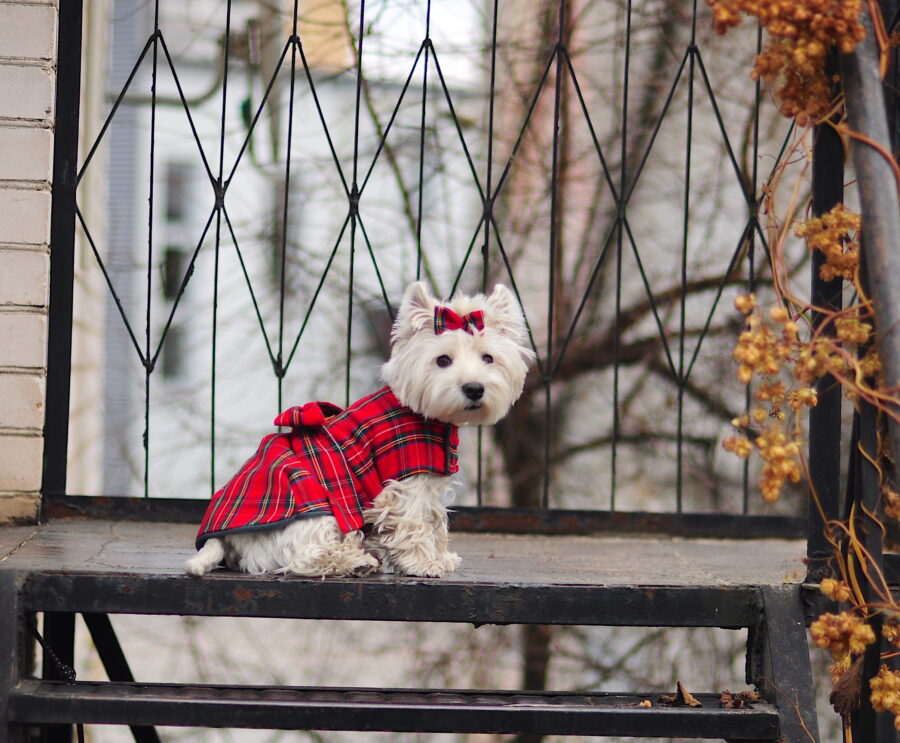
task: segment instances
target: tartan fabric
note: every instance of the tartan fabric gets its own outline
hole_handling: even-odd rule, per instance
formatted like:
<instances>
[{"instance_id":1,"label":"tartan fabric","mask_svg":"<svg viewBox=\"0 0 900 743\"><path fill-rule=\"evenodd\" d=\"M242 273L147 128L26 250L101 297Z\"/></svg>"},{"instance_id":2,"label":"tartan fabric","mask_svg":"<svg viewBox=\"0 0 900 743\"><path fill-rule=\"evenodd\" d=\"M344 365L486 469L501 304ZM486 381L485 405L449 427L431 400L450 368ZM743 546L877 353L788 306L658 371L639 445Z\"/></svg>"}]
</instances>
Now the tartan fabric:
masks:
<instances>
[{"instance_id":1,"label":"tartan fabric","mask_svg":"<svg viewBox=\"0 0 900 743\"><path fill-rule=\"evenodd\" d=\"M458 430L454 425L426 419L401 404L388 386L342 410L329 403L310 403L287 410L275 419L275 425L293 425L292 432L268 435L234 477L212 497L196 539L198 550L209 537L274 527L294 518L333 514L343 534L363 527L363 509L369 507L386 482L424 473L447 476L458 471Z\"/></svg>"},{"instance_id":2,"label":"tartan fabric","mask_svg":"<svg viewBox=\"0 0 900 743\"><path fill-rule=\"evenodd\" d=\"M473 336L475 330L484 331L484 311L476 310L463 316L459 315L449 307L435 306L434 319L434 335L439 335L447 331L462 330Z\"/></svg>"}]
</instances>

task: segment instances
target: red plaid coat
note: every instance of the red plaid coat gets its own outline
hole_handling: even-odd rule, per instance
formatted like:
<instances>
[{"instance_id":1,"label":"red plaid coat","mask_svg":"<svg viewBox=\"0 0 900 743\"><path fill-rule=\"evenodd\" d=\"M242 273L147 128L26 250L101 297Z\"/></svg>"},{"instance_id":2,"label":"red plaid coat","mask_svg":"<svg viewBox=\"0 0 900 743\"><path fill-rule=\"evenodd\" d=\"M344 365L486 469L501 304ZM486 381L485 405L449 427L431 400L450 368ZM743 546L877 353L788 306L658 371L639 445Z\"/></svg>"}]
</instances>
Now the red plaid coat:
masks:
<instances>
[{"instance_id":1,"label":"red plaid coat","mask_svg":"<svg viewBox=\"0 0 900 743\"><path fill-rule=\"evenodd\" d=\"M274 420L275 425L293 427L290 433L276 433L264 437L257 451L211 500L195 541L198 549L211 537L274 527L293 518L333 514L343 533L363 528L363 509L370 506L386 482L424 473L447 476L458 471L458 430L454 425L426 419L400 403L388 386L343 410L329 403L313 403L288 409Z\"/></svg>"}]
</instances>

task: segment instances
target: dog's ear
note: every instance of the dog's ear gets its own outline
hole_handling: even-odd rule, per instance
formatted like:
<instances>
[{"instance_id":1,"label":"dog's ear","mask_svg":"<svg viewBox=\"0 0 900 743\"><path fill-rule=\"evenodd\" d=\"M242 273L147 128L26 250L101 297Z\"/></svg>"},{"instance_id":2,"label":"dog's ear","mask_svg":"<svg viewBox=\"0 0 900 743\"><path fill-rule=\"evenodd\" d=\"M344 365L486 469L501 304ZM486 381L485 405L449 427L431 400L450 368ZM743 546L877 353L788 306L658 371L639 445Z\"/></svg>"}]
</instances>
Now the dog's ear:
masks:
<instances>
[{"instance_id":1,"label":"dog's ear","mask_svg":"<svg viewBox=\"0 0 900 743\"><path fill-rule=\"evenodd\" d=\"M486 300L486 304L489 311L489 323L499 332L510 337L522 346L528 345L527 329L526 322L519 303L515 295L504 284L497 284Z\"/></svg>"},{"instance_id":2,"label":"dog's ear","mask_svg":"<svg viewBox=\"0 0 900 743\"><path fill-rule=\"evenodd\" d=\"M423 282L414 282L408 286L405 292L397 315L392 334L393 341L408 337L427 327L433 327L434 317L434 308L438 304L438 300L431 296Z\"/></svg>"}]
</instances>

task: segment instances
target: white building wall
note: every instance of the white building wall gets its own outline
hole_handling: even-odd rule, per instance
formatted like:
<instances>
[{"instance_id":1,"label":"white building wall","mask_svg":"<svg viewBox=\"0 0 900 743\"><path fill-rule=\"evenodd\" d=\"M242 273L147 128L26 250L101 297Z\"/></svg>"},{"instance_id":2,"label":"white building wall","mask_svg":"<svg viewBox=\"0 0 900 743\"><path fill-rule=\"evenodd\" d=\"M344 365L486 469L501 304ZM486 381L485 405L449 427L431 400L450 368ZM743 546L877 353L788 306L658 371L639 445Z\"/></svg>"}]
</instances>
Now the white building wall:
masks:
<instances>
[{"instance_id":1,"label":"white building wall","mask_svg":"<svg viewBox=\"0 0 900 743\"><path fill-rule=\"evenodd\" d=\"M35 519L38 513L42 467L49 289L50 224L57 20L57 2L40 0L17 2L0 0L0 522L21 522Z\"/></svg>"}]
</instances>

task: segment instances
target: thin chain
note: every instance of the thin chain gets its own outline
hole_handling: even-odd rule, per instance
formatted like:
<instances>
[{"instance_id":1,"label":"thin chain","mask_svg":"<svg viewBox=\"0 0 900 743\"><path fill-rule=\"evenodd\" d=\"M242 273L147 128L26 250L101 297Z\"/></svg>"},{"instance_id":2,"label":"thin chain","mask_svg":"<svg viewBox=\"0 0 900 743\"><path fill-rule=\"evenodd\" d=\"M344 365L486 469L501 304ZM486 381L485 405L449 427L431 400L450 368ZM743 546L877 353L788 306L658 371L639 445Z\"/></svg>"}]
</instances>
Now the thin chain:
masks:
<instances>
[{"instance_id":1,"label":"thin chain","mask_svg":"<svg viewBox=\"0 0 900 743\"><path fill-rule=\"evenodd\" d=\"M28 626L31 633L38 643L54 664L65 682L70 685L74 684L76 680L76 673L73 667L61 660L54 650L48 645L33 623L29 621Z\"/></svg>"}]
</instances>

